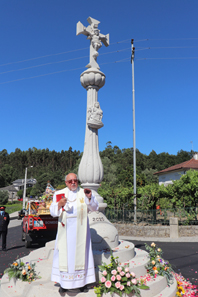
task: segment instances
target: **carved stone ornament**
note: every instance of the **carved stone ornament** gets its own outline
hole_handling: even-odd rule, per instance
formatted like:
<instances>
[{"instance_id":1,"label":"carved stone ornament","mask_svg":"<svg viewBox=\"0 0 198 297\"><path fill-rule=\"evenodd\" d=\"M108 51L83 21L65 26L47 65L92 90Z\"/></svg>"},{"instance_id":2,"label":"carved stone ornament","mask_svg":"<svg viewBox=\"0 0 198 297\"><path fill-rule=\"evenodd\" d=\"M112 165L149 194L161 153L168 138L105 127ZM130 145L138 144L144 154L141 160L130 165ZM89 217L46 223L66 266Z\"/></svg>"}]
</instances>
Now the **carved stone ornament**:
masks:
<instances>
[{"instance_id":1,"label":"carved stone ornament","mask_svg":"<svg viewBox=\"0 0 198 297\"><path fill-rule=\"evenodd\" d=\"M89 64L85 67L90 68L95 68L100 69L100 68L97 62L98 52L99 48L101 48L102 44L102 43L107 47L109 44L109 34L105 35L101 34L99 29L98 28L99 21L91 17L90 16L87 20L90 25L87 27L86 27L79 21L77 24L76 33L77 35L82 34L86 35L88 37L86 38L90 40L90 59Z\"/></svg>"},{"instance_id":2,"label":"carved stone ornament","mask_svg":"<svg viewBox=\"0 0 198 297\"><path fill-rule=\"evenodd\" d=\"M103 111L101 110L99 102L95 102L94 105L94 107L89 107L87 113L88 113L87 117L88 115L88 120L87 122L88 126L92 128L99 129L105 125L102 123Z\"/></svg>"}]
</instances>

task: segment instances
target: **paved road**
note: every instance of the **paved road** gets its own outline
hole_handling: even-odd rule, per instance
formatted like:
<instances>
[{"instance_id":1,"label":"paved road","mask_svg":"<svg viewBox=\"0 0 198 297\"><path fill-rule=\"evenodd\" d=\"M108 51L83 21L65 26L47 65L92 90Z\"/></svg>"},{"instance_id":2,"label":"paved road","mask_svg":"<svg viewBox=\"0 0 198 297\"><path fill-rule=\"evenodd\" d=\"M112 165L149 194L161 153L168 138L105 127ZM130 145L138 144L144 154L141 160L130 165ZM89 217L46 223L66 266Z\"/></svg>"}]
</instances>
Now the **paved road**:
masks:
<instances>
[{"instance_id":1,"label":"paved road","mask_svg":"<svg viewBox=\"0 0 198 297\"><path fill-rule=\"evenodd\" d=\"M176 273L181 273L186 278L190 280L194 285L198 285L198 242L181 242L183 243L175 242L154 242L164 251L163 257L171 263ZM12 262L18 257L20 258L24 256L29 254L33 250L45 245L40 245L36 244L32 247L28 249L24 247L24 242L21 241L21 221L12 220L12 228L11 225L8 232L7 241L7 252L2 252L0 249L0 279L4 271L8 266L8 264ZM144 242L150 244L151 242L133 240L133 242L137 248L145 249ZM0 241L0 247L1 245L1 239Z\"/></svg>"}]
</instances>

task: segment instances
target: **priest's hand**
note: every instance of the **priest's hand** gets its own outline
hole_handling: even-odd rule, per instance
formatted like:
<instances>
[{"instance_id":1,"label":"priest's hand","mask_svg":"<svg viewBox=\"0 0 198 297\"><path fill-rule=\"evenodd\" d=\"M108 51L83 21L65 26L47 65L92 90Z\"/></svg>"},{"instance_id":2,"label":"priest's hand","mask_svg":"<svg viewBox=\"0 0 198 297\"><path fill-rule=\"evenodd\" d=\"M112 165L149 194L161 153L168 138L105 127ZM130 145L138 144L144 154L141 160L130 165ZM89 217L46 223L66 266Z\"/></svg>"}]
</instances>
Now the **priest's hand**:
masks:
<instances>
[{"instance_id":1,"label":"priest's hand","mask_svg":"<svg viewBox=\"0 0 198 297\"><path fill-rule=\"evenodd\" d=\"M92 193L90 189L86 188L85 187L84 192L86 196L89 200L90 202L91 199Z\"/></svg>"},{"instance_id":2,"label":"priest's hand","mask_svg":"<svg viewBox=\"0 0 198 297\"><path fill-rule=\"evenodd\" d=\"M60 199L58 203L58 210L60 210L62 206L63 207L64 207L67 201L67 198L63 197L65 198Z\"/></svg>"}]
</instances>

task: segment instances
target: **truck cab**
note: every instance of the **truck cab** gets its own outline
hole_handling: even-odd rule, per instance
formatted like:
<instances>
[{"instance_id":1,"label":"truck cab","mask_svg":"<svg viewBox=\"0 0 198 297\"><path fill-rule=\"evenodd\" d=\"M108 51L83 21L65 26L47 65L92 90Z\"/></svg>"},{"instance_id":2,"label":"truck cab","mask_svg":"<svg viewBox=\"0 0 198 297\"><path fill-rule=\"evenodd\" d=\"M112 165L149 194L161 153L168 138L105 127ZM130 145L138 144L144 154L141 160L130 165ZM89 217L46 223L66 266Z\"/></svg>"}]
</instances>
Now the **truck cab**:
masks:
<instances>
[{"instance_id":1,"label":"truck cab","mask_svg":"<svg viewBox=\"0 0 198 297\"><path fill-rule=\"evenodd\" d=\"M25 241L25 247L28 248L30 247L32 243L39 243L43 241L47 241L54 240L56 236L57 230L58 218L55 218L50 215L50 211L49 208L52 201L46 201L48 202L37 200L31 200L27 203L25 215L23 218L22 225L22 241Z\"/></svg>"}]
</instances>

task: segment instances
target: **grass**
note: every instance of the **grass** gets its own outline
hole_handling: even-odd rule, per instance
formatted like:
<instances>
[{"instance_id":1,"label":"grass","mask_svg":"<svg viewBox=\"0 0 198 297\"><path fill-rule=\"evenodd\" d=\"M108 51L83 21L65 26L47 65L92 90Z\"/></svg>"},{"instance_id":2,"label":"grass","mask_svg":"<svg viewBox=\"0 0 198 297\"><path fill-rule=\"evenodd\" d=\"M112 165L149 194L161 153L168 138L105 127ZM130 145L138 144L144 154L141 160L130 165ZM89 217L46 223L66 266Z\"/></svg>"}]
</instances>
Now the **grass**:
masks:
<instances>
[{"instance_id":1,"label":"grass","mask_svg":"<svg viewBox=\"0 0 198 297\"><path fill-rule=\"evenodd\" d=\"M10 203L5 205L6 207L6 212L10 214L17 211L21 210L23 206L23 204L20 200L20 202L16 201L18 202L11 204Z\"/></svg>"}]
</instances>

